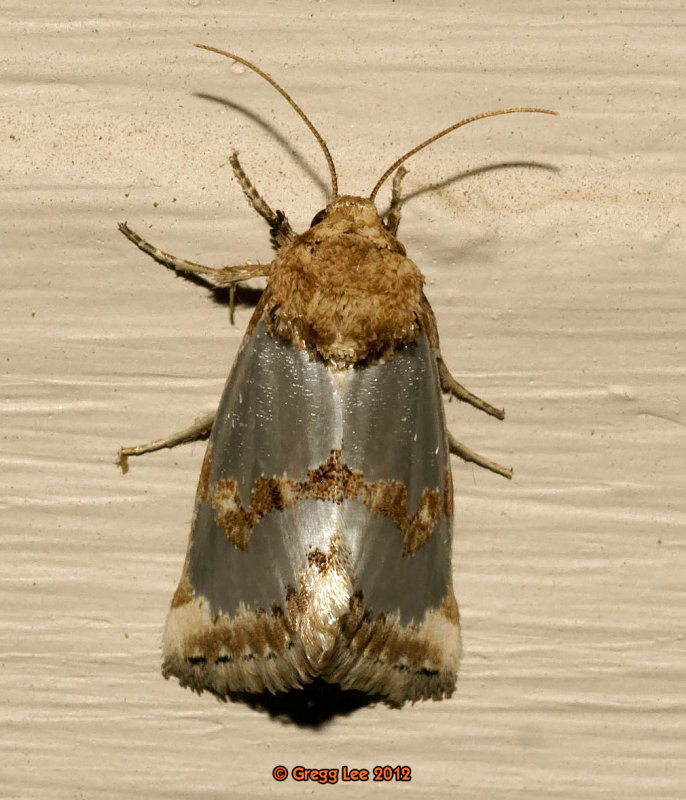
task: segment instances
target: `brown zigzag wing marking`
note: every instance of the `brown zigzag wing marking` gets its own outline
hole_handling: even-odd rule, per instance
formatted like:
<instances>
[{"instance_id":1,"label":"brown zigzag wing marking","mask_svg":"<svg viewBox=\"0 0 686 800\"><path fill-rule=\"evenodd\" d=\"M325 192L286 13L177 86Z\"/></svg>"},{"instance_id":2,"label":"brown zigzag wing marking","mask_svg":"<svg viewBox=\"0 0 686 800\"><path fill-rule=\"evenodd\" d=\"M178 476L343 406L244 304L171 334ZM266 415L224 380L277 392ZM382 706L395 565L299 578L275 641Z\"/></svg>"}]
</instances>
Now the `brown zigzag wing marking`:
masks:
<instances>
[{"instance_id":1,"label":"brown zigzag wing marking","mask_svg":"<svg viewBox=\"0 0 686 800\"><path fill-rule=\"evenodd\" d=\"M361 499L373 514L386 516L393 521L403 535L403 555L412 556L431 535L438 516L452 508L452 482L445 487L443 499L437 490L424 488L416 513L409 513L407 487L399 481L385 481L365 482L362 472L351 469L341 461L341 450L332 450L329 459L310 471L305 481L295 481L287 477L258 477L253 486L249 507L245 507L240 498L236 481L230 478L220 479L209 488L209 498L217 514L216 521L224 530L228 539L241 550L247 550L254 524L268 513L294 506L301 497L337 503L347 499Z\"/></svg>"}]
</instances>

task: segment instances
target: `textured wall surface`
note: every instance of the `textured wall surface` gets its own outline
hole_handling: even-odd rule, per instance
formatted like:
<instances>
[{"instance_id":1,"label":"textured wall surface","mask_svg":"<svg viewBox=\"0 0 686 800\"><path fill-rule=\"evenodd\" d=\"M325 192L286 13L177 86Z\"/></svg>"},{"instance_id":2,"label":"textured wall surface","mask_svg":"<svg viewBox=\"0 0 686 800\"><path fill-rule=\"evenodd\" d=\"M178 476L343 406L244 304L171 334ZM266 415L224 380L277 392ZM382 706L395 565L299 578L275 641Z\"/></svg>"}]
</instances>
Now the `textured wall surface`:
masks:
<instances>
[{"instance_id":1,"label":"textured wall surface","mask_svg":"<svg viewBox=\"0 0 686 800\"><path fill-rule=\"evenodd\" d=\"M369 797L560 798L680 798L686 796L686 686L684 508L684 210L685 11L683 2L352 2L169 0L62 2L5 0L0 22L2 113L0 224L2 232L2 503L0 554L0 797L251 798L347 791ZM172 253L212 265L271 259L265 224L248 208L226 160L234 146L265 197L301 230L326 202L327 171L315 142L290 108L259 78L191 45L197 41L235 50L273 74L297 98L326 138L339 167L342 191L365 194L395 156L461 117L505 106L536 105L557 109L561 117L514 115L480 122L447 137L409 162L401 237L427 279L448 366L471 390L508 410L502 424L455 402L446 405L451 430L471 447L515 468L513 483L459 462L454 463L456 517L453 565L466 649L454 698L393 711L371 706L312 729L184 691L158 674L163 620L182 564L203 443L148 456L123 477L113 463L117 448L173 432L214 407L251 311L242 304L231 327L226 306L138 253L115 229L119 219ZM409 764L412 783L328 788L272 780L274 765L326 767Z\"/></svg>"}]
</instances>

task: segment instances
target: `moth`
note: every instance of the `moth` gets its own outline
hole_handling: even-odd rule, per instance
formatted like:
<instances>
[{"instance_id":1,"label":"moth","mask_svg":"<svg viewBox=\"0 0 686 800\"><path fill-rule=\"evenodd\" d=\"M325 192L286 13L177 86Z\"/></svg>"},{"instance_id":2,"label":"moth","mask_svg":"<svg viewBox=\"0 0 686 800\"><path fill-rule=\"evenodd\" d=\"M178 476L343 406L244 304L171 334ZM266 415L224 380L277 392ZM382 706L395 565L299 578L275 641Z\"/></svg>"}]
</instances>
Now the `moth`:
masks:
<instances>
[{"instance_id":1,"label":"moth","mask_svg":"<svg viewBox=\"0 0 686 800\"><path fill-rule=\"evenodd\" d=\"M318 678L398 706L408 701L449 697L454 690L461 650L459 615L451 574L453 498L450 453L510 478L512 472L462 446L446 429L441 394L446 393L502 420L504 412L472 394L452 377L442 357L434 314L423 292L424 277L397 237L405 160L447 133L478 119L515 112L555 113L544 109L513 108L480 114L452 125L406 153L385 171L367 198L340 194L333 160L322 137L298 105L270 76L240 56L208 46L196 45L243 64L270 83L303 119L324 152L331 177L332 198L304 233L296 234L282 211L274 211L257 192L233 152L229 162L252 208L267 221L276 255L270 264L211 268L164 253L121 223L119 230L139 248L177 273L232 292L241 281L262 276L267 282L241 344L217 410L170 437L120 451L119 462L126 472L129 457L209 436L197 490L187 555L164 630L162 673L199 692L209 691L220 697L294 690ZM381 185L395 172L390 210L381 216L374 202Z\"/></svg>"}]
</instances>

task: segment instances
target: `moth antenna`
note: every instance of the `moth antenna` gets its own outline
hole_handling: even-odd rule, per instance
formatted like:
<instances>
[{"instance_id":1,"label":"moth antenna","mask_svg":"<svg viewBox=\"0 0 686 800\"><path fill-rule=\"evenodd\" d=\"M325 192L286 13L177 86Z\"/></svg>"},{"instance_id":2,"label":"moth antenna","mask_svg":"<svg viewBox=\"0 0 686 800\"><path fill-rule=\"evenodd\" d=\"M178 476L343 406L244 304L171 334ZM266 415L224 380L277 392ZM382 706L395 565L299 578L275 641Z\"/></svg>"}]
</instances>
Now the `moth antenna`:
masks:
<instances>
[{"instance_id":1,"label":"moth antenna","mask_svg":"<svg viewBox=\"0 0 686 800\"><path fill-rule=\"evenodd\" d=\"M256 73L264 79L275 89L281 94L298 114L313 134L323 151L329 168L332 187L332 194L334 198L338 196L338 189L337 176L333 160L329 150L324 140L312 123L296 102L291 98L289 94L268 75L255 65L243 58L230 52L221 50L214 47L200 44L194 44L198 48L213 52L231 59L244 65Z\"/></svg>"},{"instance_id":2,"label":"moth antenna","mask_svg":"<svg viewBox=\"0 0 686 800\"><path fill-rule=\"evenodd\" d=\"M524 112L541 113L554 115L558 115L558 112L545 109L523 107L525 108L512 108L487 112L467 118L443 130L415 147L395 161L382 176L373 189L370 195L370 200L373 202L380 188L393 172L405 161L418 152L444 136L460 127L481 119L504 114Z\"/></svg>"}]
</instances>

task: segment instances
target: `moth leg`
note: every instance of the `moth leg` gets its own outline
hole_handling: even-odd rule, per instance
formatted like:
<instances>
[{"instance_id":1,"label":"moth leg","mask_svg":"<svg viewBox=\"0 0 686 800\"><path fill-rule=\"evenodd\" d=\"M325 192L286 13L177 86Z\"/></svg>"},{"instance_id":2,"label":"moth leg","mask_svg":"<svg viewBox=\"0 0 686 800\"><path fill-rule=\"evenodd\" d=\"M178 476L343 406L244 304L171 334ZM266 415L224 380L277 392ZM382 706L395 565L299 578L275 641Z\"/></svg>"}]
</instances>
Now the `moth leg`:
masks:
<instances>
[{"instance_id":1,"label":"moth leg","mask_svg":"<svg viewBox=\"0 0 686 800\"><path fill-rule=\"evenodd\" d=\"M196 419L194 423L188 427L167 437L144 444L128 447L122 447L119 452L117 462L121 469L123 474L127 473L129 468L128 461L129 456L137 456L167 448L172 448L180 444L208 437L218 412L214 411Z\"/></svg>"},{"instance_id":2,"label":"moth leg","mask_svg":"<svg viewBox=\"0 0 686 800\"><path fill-rule=\"evenodd\" d=\"M119 230L132 242L143 251L159 262L184 276L189 276L199 279L213 288L223 288L230 287L241 281L256 277L268 276L270 269L270 265L247 265L213 268L178 258L159 249L143 239L129 228L126 223L118 223Z\"/></svg>"},{"instance_id":3,"label":"moth leg","mask_svg":"<svg viewBox=\"0 0 686 800\"><path fill-rule=\"evenodd\" d=\"M504 419L505 411L497 408L472 393L459 383L450 373L442 357L435 317L427 298L423 296L422 301L423 323L427 336L432 347L437 361L440 383L442 391L449 394L498 419Z\"/></svg>"},{"instance_id":4,"label":"moth leg","mask_svg":"<svg viewBox=\"0 0 686 800\"><path fill-rule=\"evenodd\" d=\"M278 210L274 211L261 196L245 173L238 159L238 154L234 151L229 158L233 171L247 199L255 211L266 220L270 227L270 235L274 249L278 250L284 245L294 240L296 235L283 212Z\"/></svg>"},{"instance_id":5,"label":"moth leg","mask_svg":"<svg viewBox=\"0 0 686 800\"><path fill-rule=\"evenodd\" d=\"M508 479L512 479L513 475L513 470L502 466L476 453L466 446L461 443L448 431L448 439L450 452L462 458L464 461L474 463L481 467L498 474Z\"/></svg>"},{"instance_id":6,"label":"moth leg","mask_svg":"<svg viewBox=\"0 0 686 800\"><path fill-rule=\"evenodd\" d=\"M501 420L505 418L505 413L504 409L499 409L493 406L472 393L464 387L452 376L444 362L439 352L436 356L437 360L441 387L444 392L456 397L458 399L469 404L478 409Z\"/></svg>"},{"instance_id":7,"label":"moth leg","mask_svg":"<svg viewBox=\"0 0 686 800\"><path fill-rule=\"evenodd\" d=\"M397 233L401 217L401 211L402 205L400 192L402 180L407 173L406 167L400 166L396 172L393 179L391 204L385 220L385 227L393 236L397 236Z\"/></svg>"}]
</instances>

